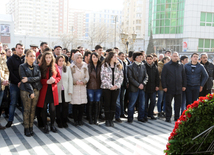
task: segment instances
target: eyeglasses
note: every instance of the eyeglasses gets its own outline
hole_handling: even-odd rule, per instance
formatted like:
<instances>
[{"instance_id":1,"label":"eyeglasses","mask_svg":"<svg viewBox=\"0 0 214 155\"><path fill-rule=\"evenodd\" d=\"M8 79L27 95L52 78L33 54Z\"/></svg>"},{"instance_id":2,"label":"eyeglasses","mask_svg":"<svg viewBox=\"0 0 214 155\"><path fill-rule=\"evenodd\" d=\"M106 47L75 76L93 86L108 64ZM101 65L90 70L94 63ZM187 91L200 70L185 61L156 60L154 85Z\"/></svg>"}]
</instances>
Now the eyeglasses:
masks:
<instances>
[{"instance_id":1,"label":"eyeglasses","mask_svg":"<svg viewBox=\"0 0 214 155\"><path fill-rule=\"evenodd\" d=\"M6 54L4 53L0 53L2 55Z\"/></svg>"}]
</instances>

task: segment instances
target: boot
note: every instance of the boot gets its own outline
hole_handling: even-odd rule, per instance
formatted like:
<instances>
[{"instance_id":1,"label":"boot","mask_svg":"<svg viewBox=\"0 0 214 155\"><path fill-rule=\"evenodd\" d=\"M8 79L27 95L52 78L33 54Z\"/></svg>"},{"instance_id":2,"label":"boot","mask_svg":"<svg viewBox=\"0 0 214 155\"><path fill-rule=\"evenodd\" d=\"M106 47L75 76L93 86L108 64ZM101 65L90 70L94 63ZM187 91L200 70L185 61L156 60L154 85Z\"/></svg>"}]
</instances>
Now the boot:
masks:
<instances>
[{"instance_id":1,"label":"boot","mask_svg":"<svg viewBox=\"0 0 214 155\"><path fill-rule=\"evenodd\" d=\"M5 128L5 127L0 124L0 130L6 129Z\"/></svg>"},{"instance_id":2,"label":"boot","mask_svg":"<svg viewBox=\"0 0 214 155\"><path fill-rule=\"evenodd\" d=\"M106 120L105 125L108 127L110 127L110 118L109 120L110 116L110 112L108 111L106 111L105 114L105 118Z\"/></svg>"},{"instance_id":3,"label":"boot","mask_svg":"<svg viewBox=\"0 0 214 155\"><path fill-rule=\"evenodd\" d=\"M94 106L95 110L94 115L94 124L98 125L98 121L96 120L98 120L99 110L99 102L94 102Z\"/></svg>"},{"instance_id":4,"label":"boot","mask_svg":"<svg viewBox=\"0 0 214 155\"><path fill-rule=\"evenodd\" d=\"M56 127L52 124L51 124L50 128L52 132L56 133L57 131Z\"/></svg>"},{"instance_id":5,"label":"boot","mask_svg":"<svg viewBox=\"0 0 214 155\"><path fill-rule=\"evenodd\" d=\"M67 128L68 127L67 122L67 118L63 118L62 126L65 128Z\"/></svg>"},{"instance_id":6,"label":"boot","mask_svg":"<svg viewBox=\"0 0 214 155\"><path fill-rule=\"evenodd\" d=\"M34 135L33 128L34 127L30 127L29 130L32 137Z\"/></svg>"},{"instance_id":7,"label":"boot","mask_svg":"<svg viewBox=\"0 0 214 155\"><path fill-rule=\"evenodd\" d=\"M6 128L7 128L11 127L12 123L12 121L8 121L7 125L6 123Z\"/></svg>"},{"instance_id":8,"label":"boot","mask_svg":"<svg viewBox=\"0 0 214 155\"><path fill-rule=\"evenodd\" d=\"M31 136L29 128L25 128L24 131L25 136L30 137Z\"/></svg>"},{"instance_id":9,"label":"boot","mask_svg":"<svg viewBox=\"0 0 214 155\"><path fill-rule=\"evenodd\" d=\"M45 125L43 132L46 134L50 133L49 132L48 125Z\"/></svg>"},{"instance_id":10,"label":"boot","mask_svg":"<svg viewBox=\"0 0 214 155\"><path fill-rule=\"evenodd\" d=\"M92 121L92 107L94 102L89 102L88 105L88 116L89 124L93 124Z\"/></svg>"},{"instance_id":11,"label":"boot","mask_svg":"<svg viewBox=\"0 0 214 155\"><path fill-rule=\"evenodd\" d=\"M110 114L110 126L113 127L114 127L113 119L114 117L115 111L111 111Z\"/></svg>"}]
</instances>

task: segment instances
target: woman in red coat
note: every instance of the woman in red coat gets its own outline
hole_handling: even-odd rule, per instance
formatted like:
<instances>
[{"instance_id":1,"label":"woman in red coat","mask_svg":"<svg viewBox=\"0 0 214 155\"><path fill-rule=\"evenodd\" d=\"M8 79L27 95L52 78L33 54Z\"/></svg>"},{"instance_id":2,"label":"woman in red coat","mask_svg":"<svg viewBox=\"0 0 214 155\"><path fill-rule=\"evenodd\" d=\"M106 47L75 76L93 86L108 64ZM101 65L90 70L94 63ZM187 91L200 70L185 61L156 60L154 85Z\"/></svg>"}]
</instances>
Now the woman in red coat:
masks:
<instances>
[{"instance_id":1,"label":"woman in red coat","mask_svg":"<svg viewBox=\"0 0 214 155\"><path fill-rule=\"evenodd\" d=\"M42 89L40 90L40 94L37 106L38 107L42 108L42 119L44 126L44 133L48 133L49 131L47 124L47 106L49 103L49 109L50 113L51 123L50 127L51 131L56 132L58 131L54 125L55 119L55 106L59 104L58 99L58 93L57 84L61 79L61 77L57 66L55 63L55 59L53 55L52 51L48 51L43 54L41 64L40 63L41 77Z\"/></svg>"}]
</instances>

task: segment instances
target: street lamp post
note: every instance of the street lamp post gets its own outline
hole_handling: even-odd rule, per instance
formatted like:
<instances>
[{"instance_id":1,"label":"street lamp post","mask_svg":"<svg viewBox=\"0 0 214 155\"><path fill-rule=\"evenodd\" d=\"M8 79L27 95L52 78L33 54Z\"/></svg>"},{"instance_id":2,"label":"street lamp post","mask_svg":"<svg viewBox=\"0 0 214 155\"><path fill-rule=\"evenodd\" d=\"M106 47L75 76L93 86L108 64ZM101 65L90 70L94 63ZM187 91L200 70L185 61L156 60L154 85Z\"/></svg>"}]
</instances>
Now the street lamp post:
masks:
<instances>
[{"instance_id":1,"label":"street lamp post","mask_svg":"<svg viewBox=\"0 0 214 155\"><path fill-rule=\"evenodd\" d=\"M115 15L115 34L114 43L114 47L116 47L116 27L117 19L117 15Z\"/></svg>"},{"instance_id":2,"label":"street lamp post","mask_svg":"<svg viewBox=\"0 0 214 155\"><path fill-rule=\"evenodd\" d=\"M126 45L126 53L128 53L128 47L129 45L133 45L136 39L137 35L138 34L133 33L131 38L130 36L129 38L129 34L123 32L123 33L120 34L121 40L122 38L122 43Z\"/></svg>"}]
</instances>

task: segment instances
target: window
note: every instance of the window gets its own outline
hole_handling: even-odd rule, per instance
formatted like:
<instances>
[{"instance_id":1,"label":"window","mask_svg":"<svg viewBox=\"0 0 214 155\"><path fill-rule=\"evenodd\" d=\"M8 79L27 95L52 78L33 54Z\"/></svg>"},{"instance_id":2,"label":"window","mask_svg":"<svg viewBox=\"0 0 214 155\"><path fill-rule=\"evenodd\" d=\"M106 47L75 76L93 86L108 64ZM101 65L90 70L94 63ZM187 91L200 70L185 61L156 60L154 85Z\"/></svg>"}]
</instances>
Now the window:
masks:
<instances>
[{"instance_id":1,"label":"window","mask_svg":"<svg viewBox=\"0 0 214 155\"><path fill-rule=\"evenodd\" d=\"M200 22L200 26L213 26L214 28L214 13L202 12L201 13Z\"/></svg>"},{"instance_id":2,"label":"window","mask_svg":"<svg viewBox=\"0 0 214 155\"><path fill-rule=\"evenodd\" d=\"M198 52L214 52L214 39L199 39L198 44Z\"/></svg>"}]
</instances>

